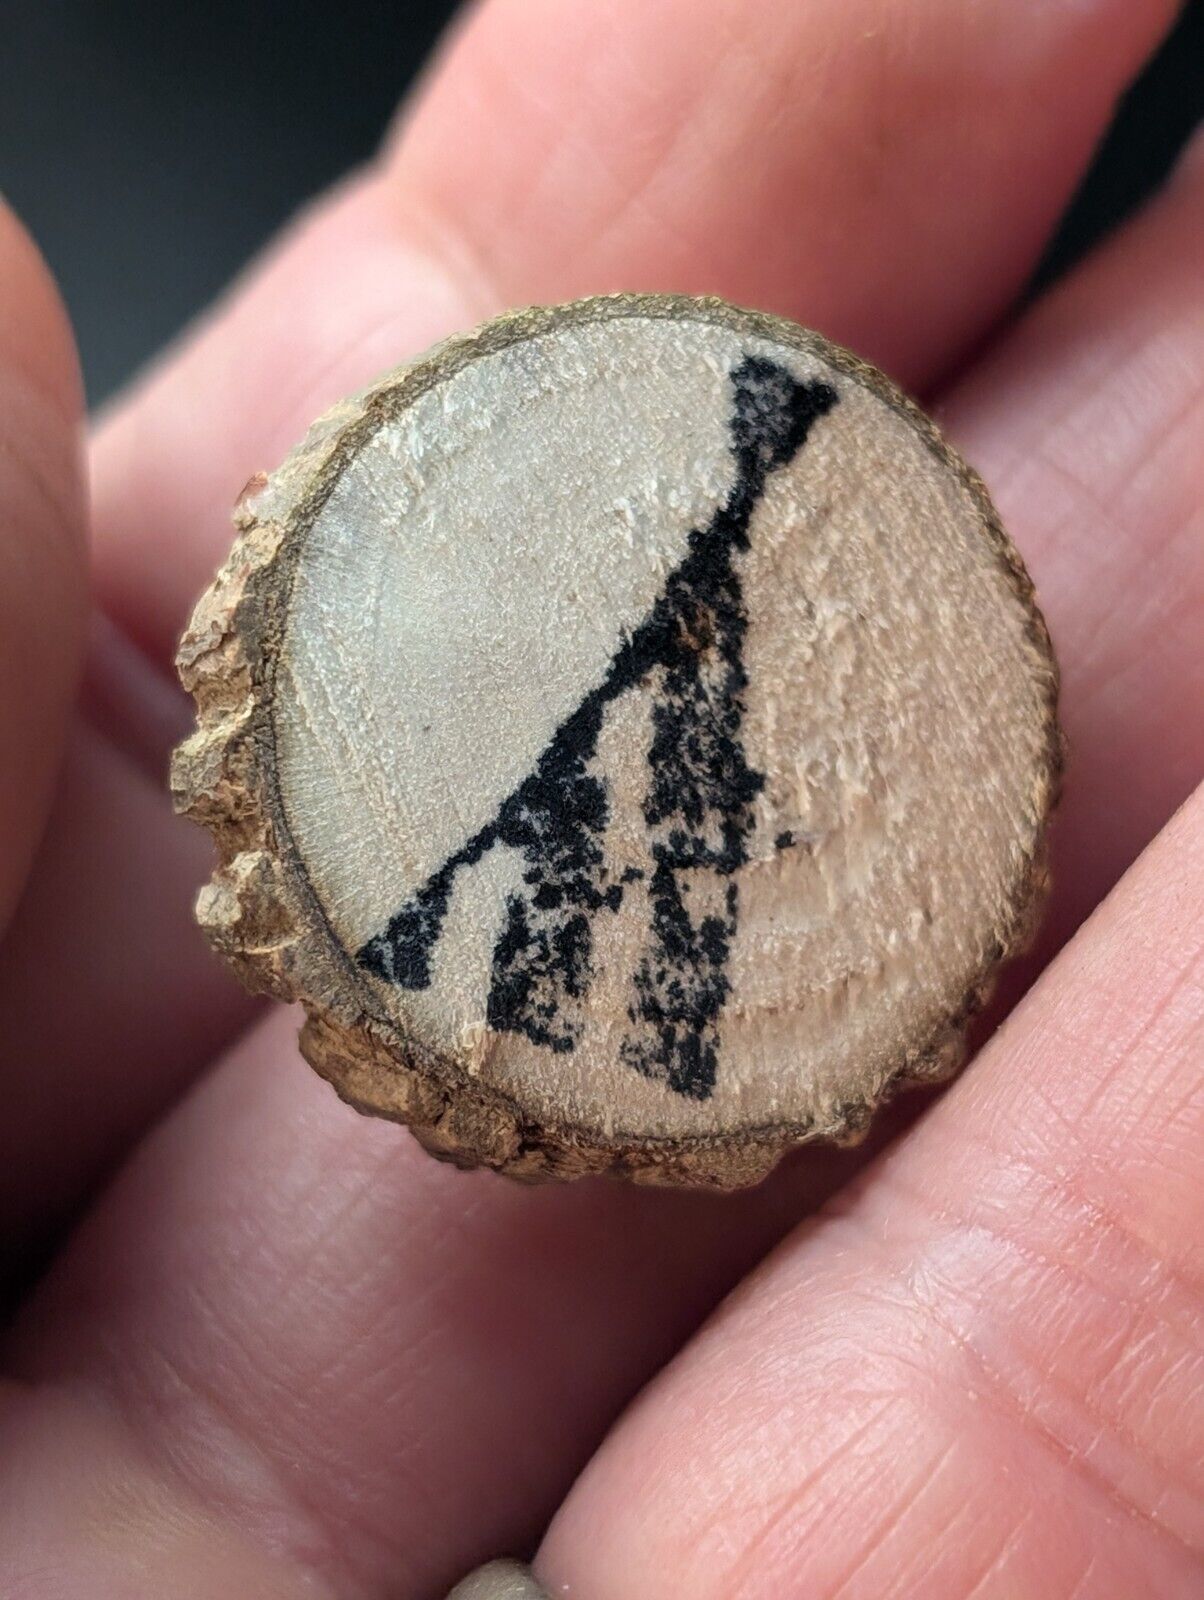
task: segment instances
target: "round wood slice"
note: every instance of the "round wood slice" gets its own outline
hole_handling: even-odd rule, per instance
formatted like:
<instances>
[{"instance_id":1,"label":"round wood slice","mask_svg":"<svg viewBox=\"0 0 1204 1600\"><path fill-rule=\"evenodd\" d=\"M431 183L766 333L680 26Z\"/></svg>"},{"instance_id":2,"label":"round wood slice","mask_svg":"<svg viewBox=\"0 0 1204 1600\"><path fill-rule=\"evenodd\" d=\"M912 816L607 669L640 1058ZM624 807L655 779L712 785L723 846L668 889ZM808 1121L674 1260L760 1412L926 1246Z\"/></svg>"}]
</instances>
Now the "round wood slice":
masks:
<instances>
[{"instance_id":1,"label":"round wood slice","mask_svg":"<svg viewBox=\"0 0 1204 1600\"><path fill-rule=\"evenodd\" d=\"M738 1185L762 1176L787 1146L814 1137L853 1138L893 1086L948 1074L995 967L1028 933L1044 879L1044 837L1060 765L1055 663L1029 580L978 479L883 375L809 331L713 300L625 295L509 315L440 347L324 417L274 475L251 483L235 515L241 536L183 637L178 668L198 707L200 729L176 754L178 804L214 831L222 863L198 902L199 921L249 984L305 1003L304 1054L354 1106L406 1122L437 1155L533 1178L612 1170L652 1181Z\"/></svg>"}]
</instances>

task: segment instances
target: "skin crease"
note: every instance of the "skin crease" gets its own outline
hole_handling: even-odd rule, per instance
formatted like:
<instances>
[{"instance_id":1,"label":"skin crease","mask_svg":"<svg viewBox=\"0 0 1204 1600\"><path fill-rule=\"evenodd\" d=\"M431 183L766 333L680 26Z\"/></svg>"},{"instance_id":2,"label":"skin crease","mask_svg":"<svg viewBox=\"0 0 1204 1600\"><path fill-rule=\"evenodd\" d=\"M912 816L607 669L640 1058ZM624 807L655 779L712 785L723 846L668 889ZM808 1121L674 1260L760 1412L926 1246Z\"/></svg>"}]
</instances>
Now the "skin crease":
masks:
<instances>
[{"instance_id":1,"label":"skin crease","mask_svg":"<svg viewBox=\"0 0 1204 1600\"><path fill-rule=\"evenodd\" d=\"M738 1274L857 1163L830 1152L731 1202L593 1186L535 1192L435 1167L398 1130L347 1113L294 1057L292 1017L276 1014L246 1037L144 1143L13 1326L0 1411L0 1592L19 1596L436 1595L475 1560L531 1545L608 1423ZM574 1593L650 1592L728 1574L749 1593L873 1593L910 1572L911 1593L998 1596L1189 1594L1193 1462L1191 1241L1198 1230L1188 1032L1199 930L1189 915L1201 824L1192 812L1160 843L977 1066L836 1214L806 1227L662 1381L674 1433L656 1423L657 1390L623 1428L656 1430L633 1467L622 1428L574 1497L543 1555L545 1574ZM983 332L1028 261L1009 252L1054 213L1114 94L1154 39L1166 7L1065 4L976 8L991 60L967 62L949 7L918 5L894 34L884 7L857 8L876 64L849 89L844 137L811 141L797 104L819 94L806 62L846 60L849 7L780 8L765 58L784 105L761 120L792 154L762 163L762 197L852 195L818 258L804 210L778 264L723 252L745 205L746 136L711 110L648 178L656 130L622 154L606 109L703 88L707 29L666 3L606 32L603 70L586 10L561 39L542 5L485 7L382 167L314 216L192 348L113 416L97 449L98 581L116 613L162 643L225 541L223 509L249 471L273 459L324 402L435 333L514 299L632 283L674 287L685 258L658 257L654 218L680 189L715 220L688 243L707 286L799 314L876 355L933 352L933 372ZM1199 669L1185 617L1200 588L1198 426L1204 335L1190 287L1201 200L1196 171L1012 333L943 406L953 433L998 470L1001 508L1032 566L1067 668L1067 718L1090 776L1063 814L1092 876L1064 884L1058 913L1068 931L1195 782L1203 762L1180 713ZM104 980L138 999L106 1003L110 1042L131 1029L125 1059L68 1059L80 1142L52 1186L96 1160L90 1100L129 1097L98 1149L111 1153L159 1101L141 1094L140 1074L166 1098L200 1050L199 957L165 955L151 1022L144 1022L145 918L196 871L168 825L122 813L154 740L118 727L122 680L145 725L166 714L130 662L91 703L91 767L65 792L45 861L94 858L96 923L129 934L125 975L110 950ZM478 196L450 186L446 206L471 249L436 224L434 149L493 104L508 36L526 55L564 146L553 144L512 242L491 219L495 190L523 149L525 119L503 119ZM971 81L925 101L925 118L972 105L1008 68L1016 101L1057 121L1025 134L1008 94L989 104L1000 129L936 201L893 167L915 85L882 95L911 62L938 86L969 64ZM872 173L908 240L889 282L860 275L874 188L842 183L860 114L900 118ZM7 992L42 1077L37 984L66 1012L62 975L28 953L64 925L50 872L27 890L23 980ZM17 1197L39 1215L38 1151L53 1143L62 1103L27 1101ZM1011 264L1006 286L933 248L983 233ZM1115 459L1105 535L1076 540L1095 478ZM838 1448L850 1407L817 1405L797 1427L800 1388L831 1396L856 1398L865 1441ZM689 1374L724 1362L729 1332L736 1405L694 1390ZM621 159L632 204L585 192ZM801 1382L798 1334L811 1332L831 1364ZM729 6L714 27L716 70L733 71ZM1158 472L1119 506L1134 463L1157 456ZM945 209L982 189L977 227ZM634 1507L660 1461L656 1516ZM113 773L109 797L93 800L91 775ZM468 163L448 160L448 185L468 183ZM811 1480L804 1452L834 1444Z\"/></svg>"},{"instance_id":2,"label":"skin crease","mask_svg":"<svg viewBox=\"0 0 1204 1600\"><path fill-rule=\"evenodd\" d=\"M537 1567L551 1593L598 1600L654 1593L668 1600L750 1600L794 1594L821 1597L1107 1596L1196 1594L1204 1568L1204 1315L1200 1136L1204 1128L1204 790L1183 809L985 1050L976 1066L917 1129L822 1216L787 1240L635 1405L585 1473L550 1532Z\"/></svg>"},{"instance_id":3,"label":"skin crease","mask_svg":"<svg viewBox=\"0 0 1204 1600\"><path fill-rule=\"evenodd\" d=\"M1168 0L910 0L838 0L755 8L756 27L744 26L751 0L684 0L564 7L556 0L497 0L472 10L376 163L306 214L214 314L101 422L92 453L95 580L102 602L164 669L192 601L229 545L229 508L251 474L278 461L318 412L410 353L513 302L627 287L708 289L813 323L923 390L980 339L1021 284L1122 89L1173 15ZM84 713L119 759L74 736L72 790L60 800L0 972L0 1032L14 1061L32 1059L0 1135L0 1206L14 1225L0 1247L0 1273L13 1274L38 1253L97 1180L248 1020L253 1008L192 933L190 906L208 854L205 842L154 808L175 720L140 651L110 627L94 636ZM82 909L97 927L120 920L124 939L62 988L59 930ZM113 1004L127 974L151 974L154 1005ZM1099 856L1109 882L1132 857ZM64 1136L58 1111L67 1098L76 1112ZM109 841L103 853L79 848L97 834Z\"/></svg>"}]
</instances>

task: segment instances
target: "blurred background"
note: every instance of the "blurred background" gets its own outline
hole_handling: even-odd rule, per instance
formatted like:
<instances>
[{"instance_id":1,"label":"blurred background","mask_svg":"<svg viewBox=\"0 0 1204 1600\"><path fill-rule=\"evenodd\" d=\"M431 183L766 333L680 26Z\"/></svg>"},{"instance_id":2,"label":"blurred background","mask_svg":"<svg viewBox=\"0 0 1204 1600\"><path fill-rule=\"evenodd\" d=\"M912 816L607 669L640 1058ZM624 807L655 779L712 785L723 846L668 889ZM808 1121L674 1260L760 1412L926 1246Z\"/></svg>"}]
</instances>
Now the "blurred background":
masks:
<instances>
[{"instance_id":1,"label":"blurred background","mask_svg":"<svg viewBox=\"0 0 1204 1600\"><path fill-rule=\"evenodd\" d=\"M292 211L336 176L371 153L402 92L422 65L455 7L451 0L167 0L0 0L0 188L33 230L63 289L79 336L90 400L98 403L201 308ZM1040 269L1039 282L1053 277L1156 185L1204 109L1204 0L1190 0L1176 31L1122 107L1091 173Z\"/></svg>"}]
</instances>

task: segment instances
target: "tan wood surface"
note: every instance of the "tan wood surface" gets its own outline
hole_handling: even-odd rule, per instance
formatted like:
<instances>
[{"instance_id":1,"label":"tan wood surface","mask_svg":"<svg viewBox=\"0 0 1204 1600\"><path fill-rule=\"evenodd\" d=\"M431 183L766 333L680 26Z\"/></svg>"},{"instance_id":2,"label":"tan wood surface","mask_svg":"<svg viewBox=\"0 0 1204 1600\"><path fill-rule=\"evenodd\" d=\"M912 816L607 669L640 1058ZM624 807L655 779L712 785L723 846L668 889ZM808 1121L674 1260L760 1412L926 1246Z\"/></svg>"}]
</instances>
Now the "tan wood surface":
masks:
<instances>
[{"instance_id":1,"label":"tan wood surface","mask_svg":"<svg viewBox=\"0 0 1204 1600\"><path fill-rule=\"evenodd\" d=\"M708 299L618 297L511 315L443 345L327 415L272 477L253 482L237 510L238 543L185 633L178 666L198 705L199 732L178 751L173 777L181 807L214 830L222 862L197 911L210 937L250 984L306 1003L305 1055L355 1106L407 1122L435 1153L533 1178L611 1170L654 1181L739 1185L761 1176L788 1145L817 1136L852 1138L897 1084L947 1075L997 963L1027 935L1044 882L1044 836L1059 771L1055 663L1029 581L977 478L882 375L803 329Z\"/></svg>"}]
</instances>

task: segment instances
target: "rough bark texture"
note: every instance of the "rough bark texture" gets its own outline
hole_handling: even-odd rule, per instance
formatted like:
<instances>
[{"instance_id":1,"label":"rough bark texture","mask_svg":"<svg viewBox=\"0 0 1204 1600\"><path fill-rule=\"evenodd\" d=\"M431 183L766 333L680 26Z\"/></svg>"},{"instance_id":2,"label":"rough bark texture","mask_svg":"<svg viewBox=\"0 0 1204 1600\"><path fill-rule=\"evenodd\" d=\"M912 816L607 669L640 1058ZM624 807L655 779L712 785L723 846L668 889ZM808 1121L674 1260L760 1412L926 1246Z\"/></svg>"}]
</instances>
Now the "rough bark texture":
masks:
<instances>
[{"instance_id":1,"label":"rough bark texture","mask_svg":"<svg viewBox=\"0 0 1204 1600\"><path fill-rule=\"evenodd\" d=\"M197 707L198 731L176 751L172 779L177 808L212 831L221 861L196 906L205 934L249 987L305 1004L302 1052L353 1106L406 1123L437 1157L533 1180L610 1173L653 1182L735 1187L757 1181L796 1142L859 1137L876 1105L903 1084L947 1077L999 963L1027 940L1045 887L1045 835L1061 769L1056 667L1029 579L978 478L885 377L813 333L712 300L624 296L514 314L441 346L325 416L274 475L250 483L235 513L238 539L183 635L177 668ZM427 461L456 421L455 395L498 407L497 449L567 451L561 434L506 433L507 368L475 388L474 365L524 348L543 353L515 412L538 411L563 359L578 376L600 350L648 341L648 361L622 356L634 396L676 329L704 353L717 408L682 490L660 480L627 516L638 570L662 492L682 525L652 552L647 596L617 606L605 667L583 672L562 712L523 738L520 781L488 790L470 825L395 886L388 917L355 909L355 885L330 867L344 780L351 842L364 812L358 744L389 748L396 787L371 802L423 852L424 817L457 805L463 780L417 772L413 752L378 724L361 729L337 693L359 636L345 624L325 641L296 620L324 614L315 588L378 547L389 560L409 524L381 533L387 489L459 516L455 450L441 480ZM510 887L490 900L492 976L470 1027L446 929L460 894L504 860ZM507 568L525 561L551 608L571 586L574 529L526 521L518 546L481 560L504 592ZM891 1039L809 1081L809 1063L888 1007ZM789 928L809 894L808 932L832 966L810 1001ZM512 732L461 695L446 710L481 749ZM913 751L929 752L939 805L898 799ZM889 591L896 562L903 599L856 599L854 588L890 539L890 561L873 580ZM439 717L445 684L435 667L399 678ZM531 663L517 647L473 669L528 683ZM565 651L574 672L573 606L544 673L553 700ZM949 538L965 542L966 578L945 579ZM429 1012L445 989L461 1022L433 1029ZM818 768L797 729L815 726L829 754ZM950 532L934 540L925 507L936 495ZM375 631L405 623L391 590ZM364 884L383 871L363 837ZM843 515L869 554L849 557ZM658 398L639 445L666 423ZM976 862L984 853L1000 863L987 888ZM376 710L377 678L351 679ZM442 560L438 514L428 559ZM961 875L946 895L950 851ZM327 698L302 703L312 679Z\"/></svg>"}]
</instances>

